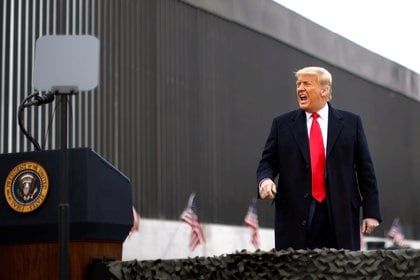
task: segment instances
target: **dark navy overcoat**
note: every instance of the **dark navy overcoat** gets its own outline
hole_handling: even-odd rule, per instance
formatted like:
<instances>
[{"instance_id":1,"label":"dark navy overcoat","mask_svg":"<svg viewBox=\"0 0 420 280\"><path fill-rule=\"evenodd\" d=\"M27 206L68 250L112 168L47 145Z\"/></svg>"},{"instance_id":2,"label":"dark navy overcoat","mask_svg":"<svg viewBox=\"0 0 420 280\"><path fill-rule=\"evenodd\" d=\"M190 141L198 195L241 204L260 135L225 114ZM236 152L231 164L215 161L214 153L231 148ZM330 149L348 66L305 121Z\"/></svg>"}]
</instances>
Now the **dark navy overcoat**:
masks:
<instances>
[{"instance_id":1,"label":"dark navy overcoat","mask_svg":"<svg viewBox=\"0 0 420 280\"><path fill-rule=\"evenodd\" d=\"M336 109L329 104L328 129L326 156L326 179L327 197L337 242L339 248L354 250L360 250L360 209L364 218L375 218L381 222L377 183L374 168L360 117L352 113ZM305 248L305 236L308 223L308 215L311 198L311 181L309 145L306 116L303 110L299 109L274 118L257 170L257 183L264 178L278 179L277 184L277 194L275 198L275 246L277 250L290 248L299 249Z\"/></svg>"}]
</instances>

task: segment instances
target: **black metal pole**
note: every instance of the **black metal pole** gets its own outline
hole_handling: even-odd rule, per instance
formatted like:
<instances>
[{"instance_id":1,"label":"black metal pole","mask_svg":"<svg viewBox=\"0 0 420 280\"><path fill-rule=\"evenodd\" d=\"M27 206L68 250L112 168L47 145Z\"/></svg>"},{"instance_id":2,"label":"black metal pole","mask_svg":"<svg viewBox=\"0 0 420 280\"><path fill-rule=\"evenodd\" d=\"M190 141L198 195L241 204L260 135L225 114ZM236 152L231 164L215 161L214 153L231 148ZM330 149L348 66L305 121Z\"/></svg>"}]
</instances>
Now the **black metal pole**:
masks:
<instances>
[{"instance_id":1,"label":"black metal pole","mask_svg":"<svg viewBox=\"0 0 420 280\"><path fill-rule=\"evenodd\" d=\"M67 134L68 130L67 117L67 109L68 95L57 92L59 98L57 102L60 104L59 109L61 109L59 130L57 136L59 135L60 145L60 174L61 180L60 199L58 207L58 231L59 253L59 280L68 280L70 276L69 239L69 213L68 190L68 166L67 143ZM57 18L58 24L58 34L65 34L66 6L64 1L58 1L58 14Z\"/></svg>"},{"instance_id":2,"label":"black metal pole","mask_svg":"<svg viewBox=\"0 0 420 280\"><path fill-rule=\"evenodd\" d=\"M68 120L67 116L68 96L67 94L59 94L58 99L60 111L60 172L61 178L60 199L58 207L58 223L59 227L58 231L59 235L59 280L68 280L70 275L69 241L69 210L68 187L68 155L67 150Z\"/></svg>"}]
</instances>

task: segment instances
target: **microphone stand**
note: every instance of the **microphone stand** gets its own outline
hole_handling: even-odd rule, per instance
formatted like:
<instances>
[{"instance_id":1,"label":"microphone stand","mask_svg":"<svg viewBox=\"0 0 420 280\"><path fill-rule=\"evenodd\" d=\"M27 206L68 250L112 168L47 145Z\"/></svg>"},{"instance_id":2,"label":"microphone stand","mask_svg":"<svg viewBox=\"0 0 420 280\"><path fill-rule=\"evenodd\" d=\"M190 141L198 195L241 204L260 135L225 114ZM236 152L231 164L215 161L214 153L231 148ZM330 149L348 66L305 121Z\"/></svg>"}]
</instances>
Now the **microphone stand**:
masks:
<instances>
[{"instance_id":1,"label":"microphone stand","mask_svg":"<svg viewBox=\"0 0 420 280\"><path fill-rule=\"evenodd\" d=\"M58 93L58 90L56 94L58 98L57 102L61 105L59 106L60 114L60 126L61 128L59 132L60 136L60 174L61 180L60 199L58 207L58 223L59 227L58 231L59 235L58 237L59 241L59 279L64 280L68 280L70 275L69 238L70 227L69 218L69 204L68 183L69 179L68 164L68 109L69 95L73 95L74 91L67 93Z\"/></svg>"},{"instance_id":2,"label":"microphone stand","mask_svg":"<svg viewBox=\"0 0 420 280\"><path fill-rule=\"evenodd\" d=\"M58 209L58 232L59 254L59 280L68 280L70 276L70 266L69 247L70 233L69 210L69 190L68 149L68 110L69 96L75 94L77 90L73 87L58 87L50 93L42 95L36 93L32 94L23 100L19 107L19 112L18 116L19 122L19 126L24 134L33 144L38 152L42 150L39 144L23 126L23 109L33 106L38 106L52 102L54 100L54 96L57 96L57 101L59 113L59 124L56 136L60 145L59 162L60 160L60 170L61 186L59 194L60 195Z\"/></svg>"}]
</instances>

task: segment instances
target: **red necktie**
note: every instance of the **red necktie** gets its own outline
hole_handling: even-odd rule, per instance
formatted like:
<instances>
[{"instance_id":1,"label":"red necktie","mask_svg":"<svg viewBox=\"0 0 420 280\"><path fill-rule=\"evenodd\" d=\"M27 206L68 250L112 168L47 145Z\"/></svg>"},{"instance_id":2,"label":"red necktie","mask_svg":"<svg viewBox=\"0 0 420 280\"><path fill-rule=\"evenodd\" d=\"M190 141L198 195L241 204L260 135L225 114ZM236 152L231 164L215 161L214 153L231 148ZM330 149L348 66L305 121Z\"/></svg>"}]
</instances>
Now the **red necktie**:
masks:
<instances>
[{"instance_id":1,"label":"red necktie","mask_svg":"<svg viewBox=\"0 0 420 280\"><path fill-rule=\"evenodd\" d=\"M310 131L310 156L311 160L312 182L312 194L313 198L319 202L321 202L325 199L326 195L325 188L325 153L322 135L320 127L317 121L319 114L313 112L312 117L312 123Z\"/></svg>"}]
</instances>

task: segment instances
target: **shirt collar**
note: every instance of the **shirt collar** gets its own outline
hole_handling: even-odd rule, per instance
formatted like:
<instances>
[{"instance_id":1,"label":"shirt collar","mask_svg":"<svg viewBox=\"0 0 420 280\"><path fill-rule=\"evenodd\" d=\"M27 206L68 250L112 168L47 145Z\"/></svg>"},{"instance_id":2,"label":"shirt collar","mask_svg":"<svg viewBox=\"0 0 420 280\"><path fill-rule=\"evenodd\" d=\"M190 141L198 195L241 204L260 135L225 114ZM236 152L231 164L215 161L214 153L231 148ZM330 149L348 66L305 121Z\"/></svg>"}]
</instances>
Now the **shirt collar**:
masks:
<instances>
[{"instance_id":1,"label":"shirt collar","mask_svg":"<svg viewBox=\"0 0 420 280\"><path fill-rule=\"evenodd\" d=\"M328 119L328 115L329 109L328 103L326 103L323 108L322 108L317 112L322 120L326 120ZM312 113L305 112L306 114L307 120L308 120L312 117Z\"/></svg>"}]
</instances>

